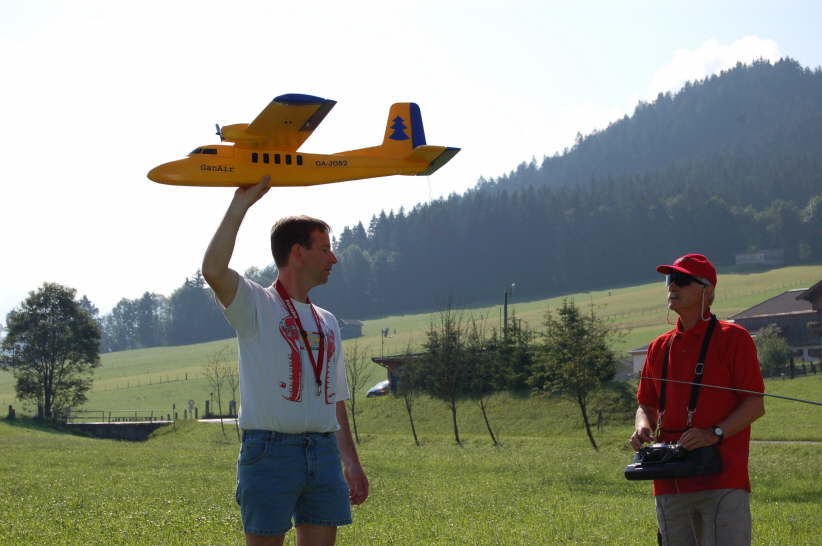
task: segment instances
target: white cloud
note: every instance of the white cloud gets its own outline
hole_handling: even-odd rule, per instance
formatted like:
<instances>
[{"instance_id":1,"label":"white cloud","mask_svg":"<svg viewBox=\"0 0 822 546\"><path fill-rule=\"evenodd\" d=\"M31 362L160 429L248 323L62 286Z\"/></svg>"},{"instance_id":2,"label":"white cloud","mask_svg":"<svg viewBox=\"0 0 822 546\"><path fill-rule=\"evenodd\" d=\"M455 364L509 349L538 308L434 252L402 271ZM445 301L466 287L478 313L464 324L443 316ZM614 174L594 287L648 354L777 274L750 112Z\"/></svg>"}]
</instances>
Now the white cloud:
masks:
<instances>
[{"instance_id":1,"label":"white cloud","mask_svg":"<svg viewBox=\"0 0 822 546\"><path fill-rule=\"evenodd\" d=\"M695 49L678 49L669 63L657 70L654 74L649 92L649 98L653 99L661 92L678 91L686 81L698 80L731 68L739 62L747 63L762 58L773 62L780 58L779 47L775 41L754 36L747 36L728 44L723 44L714 39L708 40Z\"/></svg>"}]
</instances>

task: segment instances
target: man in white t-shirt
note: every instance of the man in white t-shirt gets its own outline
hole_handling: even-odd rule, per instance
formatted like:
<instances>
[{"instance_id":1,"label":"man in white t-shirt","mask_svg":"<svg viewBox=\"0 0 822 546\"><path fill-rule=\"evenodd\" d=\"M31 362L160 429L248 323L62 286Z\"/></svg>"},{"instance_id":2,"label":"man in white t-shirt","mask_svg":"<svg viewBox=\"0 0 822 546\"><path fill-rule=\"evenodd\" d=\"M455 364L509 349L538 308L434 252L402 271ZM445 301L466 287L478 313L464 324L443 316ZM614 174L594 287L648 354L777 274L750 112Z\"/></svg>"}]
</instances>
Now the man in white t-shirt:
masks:
<instances>
[{"instance_id":1,"label":"man in white t-shirt","mask_svg":"<svg viewBox=\"0 0 822 546\"><path fill-rule=\"evenodd\" d=\"M272 229L271 242L279 277L271 287L261 287L228 267L241 222L249 208L270 189L267 175L257 185L238 189L204 256L202 271L238 336L241 404L238 421L243 431L243 441L237 466L237 501L240 506L247 545L280 545L294 521L299 546L322 546L335 544L337 526L351 523L350 504L361 504L368 496L368 483L352 439L344 401L349 398L339 326L333 314L310 303L309 289L326 282L336 259L330 245L328 224L306 216L282 218Z\"/></svg>"}]
</instances>

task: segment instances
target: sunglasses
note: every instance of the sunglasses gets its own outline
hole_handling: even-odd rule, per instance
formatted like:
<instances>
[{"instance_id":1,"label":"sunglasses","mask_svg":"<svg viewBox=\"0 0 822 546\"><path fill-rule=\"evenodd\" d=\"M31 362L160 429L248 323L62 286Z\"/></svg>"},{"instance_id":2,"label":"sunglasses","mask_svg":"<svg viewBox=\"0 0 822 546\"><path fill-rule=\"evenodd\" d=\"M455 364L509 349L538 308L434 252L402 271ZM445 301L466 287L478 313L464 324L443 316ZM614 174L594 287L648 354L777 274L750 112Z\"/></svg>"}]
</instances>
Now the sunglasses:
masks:
<instances>
[{"instance_id":1,"label":"sunglasses","mask_svg":"<svg viewBox=\"0 0 822 546\"><path fill-rule=\"evenodd\" d=\"M666 286L670 286L671 284L675 284L680 287L684 287L688 286L693 282L694 282L703 286L707 286L707 284L693 276L678 271L674 271L666 275Z\"/></svg>"}]
</instances>

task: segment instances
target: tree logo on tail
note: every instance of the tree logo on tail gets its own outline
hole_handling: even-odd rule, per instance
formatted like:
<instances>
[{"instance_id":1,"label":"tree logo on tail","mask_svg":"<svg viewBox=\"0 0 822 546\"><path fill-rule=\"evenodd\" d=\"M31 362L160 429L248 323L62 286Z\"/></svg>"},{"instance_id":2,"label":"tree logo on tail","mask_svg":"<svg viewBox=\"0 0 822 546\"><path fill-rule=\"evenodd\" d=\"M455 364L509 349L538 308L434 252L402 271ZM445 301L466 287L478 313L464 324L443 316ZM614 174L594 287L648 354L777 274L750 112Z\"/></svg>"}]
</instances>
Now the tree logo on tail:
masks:
<instances>
[{"instance_id":1,"label":"tree logo on tail","mask_svg":"<svg viewBox=\"0 0 822 546\"><path fill-rule=\"evenodd\" d=\"M389 127L395 131L388 137L389 139L402 141L410 138L405 131L407 128L405 127L403 117L398 116L393 119L393 124Z\"/></svg>"}]
</instances>

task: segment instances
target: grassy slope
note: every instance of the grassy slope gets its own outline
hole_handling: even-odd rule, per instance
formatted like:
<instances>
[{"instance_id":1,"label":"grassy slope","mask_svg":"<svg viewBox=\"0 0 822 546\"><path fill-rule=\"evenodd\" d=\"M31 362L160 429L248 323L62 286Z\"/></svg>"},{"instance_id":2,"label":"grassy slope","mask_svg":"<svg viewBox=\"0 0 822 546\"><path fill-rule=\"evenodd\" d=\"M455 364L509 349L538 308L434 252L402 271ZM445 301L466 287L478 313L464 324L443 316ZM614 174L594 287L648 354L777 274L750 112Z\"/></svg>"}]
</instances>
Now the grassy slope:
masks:
<instances>
[{"instance_id":1,"label":"grassy slope","mask_svg":"<svg viewBox=\"0 0 822 546\"><path fill-rule=\"evenodd\" d=\"M654 512L648 484L627 482L620 473L631 456L624 444L631 426L627 421L612 422L596 435L601 450L592 451L580 427L577 409L568 402L551 398L516 398L501 395L491 407L491 417L502 435L503 447L491 447L476 406L466 403L459 409L465 447L454 446L445 405L424 398L417 403L418 427L424 446L414 447L401 401L389 397L363 400L359 421L364 439L359 449L371 481L371 498L355 511L355 525L340 530L339 545L386 544L600 544L613 541L629 544L654 544ZM135 544L241 544L239 513L233 501L234 473L237 445L231 430L224 438L218 425L181 423L175 431L164 429L147 442L138 444L76 437L25 423L0 423L0 482L5 485L0 496L0 543ZM814 544L818 539L818 511L822 498L819 481L807 478L822 473L822 445L753 444L751 451L752 504L755 544ZM817 407L785 402L769 404L769 414L755 425L755 436L781 437L788 428L804 429L808 438L822 439ZM822 390L822 376L768 383L770 389L791 396L810 396Z\"/></svg>"},{"instance_id":2,"label":"grassy slope","mask_svg":"<svg viewBox=\"0 0 822 546\"><path fill-rule=\"evenodd\" d=\"M103 354L101 368L95 371L95 381L86 407L93 409L154 409L168 414L172 404L182 409L189 399L194 399L201 410L211 391L202 375L202 369L210 357L226 346L233 358L237 358L234 340L223 340L197 345L174 347L164 347ZM596 312L623 330L625 336L615 345L619 353L642 345L668 328L665 322L664 287L659 281L635 286L575 294L569 296L579 305L594 305ZM789 289L810 286L822 277L822 265L790 267L751 273L721 272L715 309L721 319ZM364 337L354 340L346 340L346 347L354 342L374 355L402 353L409 346L418 347L424 338L426 329L436 314L389 316L364 322ZM512 308L514 314L536 328L540 326L545 310L557 306L562 298L516 303ZM0 371L0 409L15 403L13 379L9 373ZM466 310L466 316L484 317L493 327L499 325L500 305ZM371 373L374 382L383 378L385 372L375 364ZM384 341L383 349L379 332L384 328L397 333Z\"/></svg>"}]
</instances>

